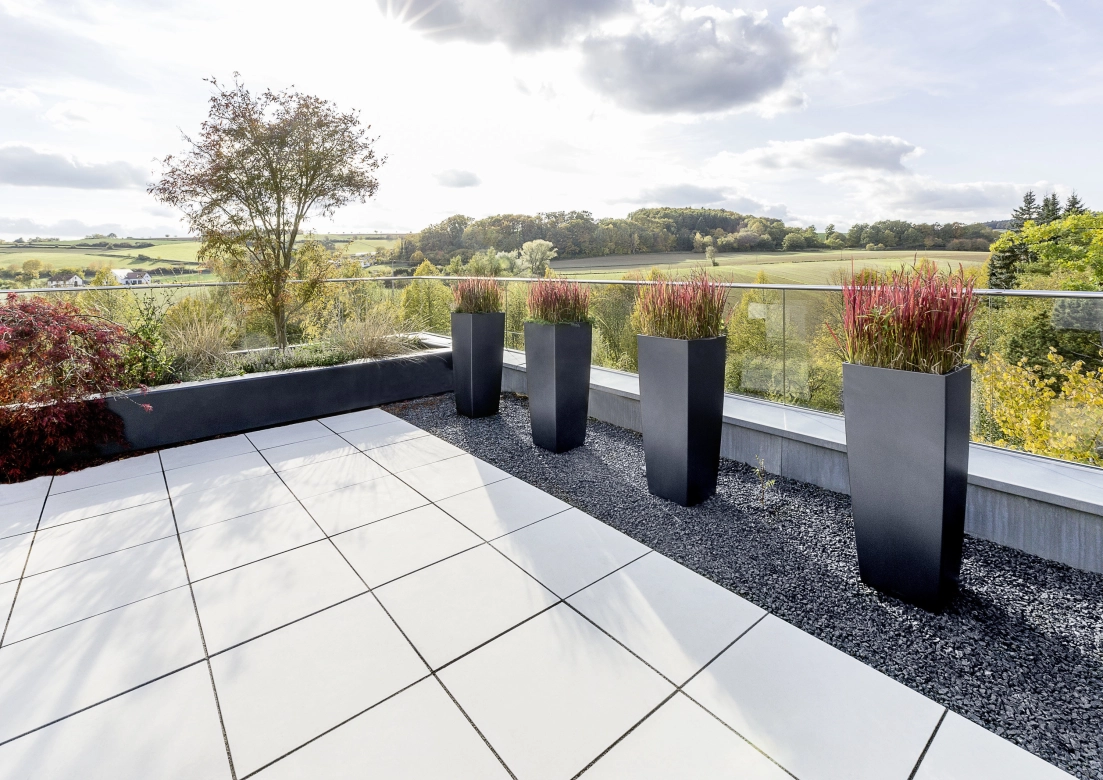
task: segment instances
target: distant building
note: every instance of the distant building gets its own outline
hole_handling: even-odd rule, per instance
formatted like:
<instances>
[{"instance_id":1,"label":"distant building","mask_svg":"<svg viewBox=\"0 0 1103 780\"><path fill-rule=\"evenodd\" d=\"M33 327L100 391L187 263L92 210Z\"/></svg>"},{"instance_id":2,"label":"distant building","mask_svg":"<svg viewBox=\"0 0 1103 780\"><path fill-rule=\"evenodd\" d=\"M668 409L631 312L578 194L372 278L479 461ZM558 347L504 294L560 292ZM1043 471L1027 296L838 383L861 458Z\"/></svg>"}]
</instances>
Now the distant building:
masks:
<instances>
[{"instance_id":1,"label":"distant building","mask_svg":"<svg viewBox=\"0 0 1103 780\"><path fill-rule=\"evenodd\" d=\"M55 274L48 279L48 287L60 287L69 286L76 287L83 286L84 282L83 278L75 274Z\"/></svg>"},{"instance_id":2,"label":"distant building","mask_svg":"<svg viewBox=\"0 0 1103 780\"><path fill-rule=\"evenodd\" d=\"M129 286L151 284L152 280L149 272L139 271L128 271L124 269L113 269L112 272L119 284Z\"/></svg>"},{"instance_id":3,"label":"distant building","mask_svg":"<svg viewBox=\"0 0 1103 780\"><path fill-rule=\"evenodd\" d=\"M124 284L127 277L131 272L125 269L112 269L111 272L115 277L118 284Z\"/></svg>"}]
</instances>

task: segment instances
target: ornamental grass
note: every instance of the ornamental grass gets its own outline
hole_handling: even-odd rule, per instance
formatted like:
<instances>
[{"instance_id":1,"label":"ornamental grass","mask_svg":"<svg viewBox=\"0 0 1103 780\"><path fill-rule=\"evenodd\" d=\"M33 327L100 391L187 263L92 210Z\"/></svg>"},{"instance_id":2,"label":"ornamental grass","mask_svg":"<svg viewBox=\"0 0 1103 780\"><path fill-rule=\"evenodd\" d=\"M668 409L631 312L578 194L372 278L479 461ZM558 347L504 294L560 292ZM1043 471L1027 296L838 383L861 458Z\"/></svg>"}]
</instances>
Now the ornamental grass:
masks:
<instances>
[{"instance_id":1,"label":"ornamental grass","mask_svg":"<svg viewBox=\"0 0 1103 780\"><path fill-rule=\"evenodd\" d=\"M641 335L688 340L719 337L723 331L726 290L719 284L710 280L706 273L698 272L685 282L664 281L641 287L636 305L636 316Z\"/></svg>"},{"instance_id":2,"label":"ornamental grass","mask_svg":"<svg viewBox=\"0 0 1103 780\"><path fill-rule=\"evenodd\" d=\"M553 324L585 322L589 320L589 309L590 291L588 287L575 282L565 282L550 280L544 280L533 283L529 290L527 302L530 320L535 322Z\"/></svg>"},{"instance_id":3,"label":"ornamental grass","mask_svg":"<svg viewBox=\"0 0 1103 780\"><path fill-rule=\"evenodd\" d=\"M466 314L493 313L501 312L503 294L501 286L495 280L484 278L467 278L458 282L453 290L455 302L454 312Z\"/></svg>"},{"instance_id":4,"label":"ornamental grass","mask_svg":"<svg viewBox=\"0 0 1103 780\"><path fill-rule=\"evenodd\" d=\"M938 374L947 374L963 365L970 346L969 327L979 303L972 280L966 280L963 269L947 275L940 274L935 268L928 266L893 272L885 276L853 275L843 285L843 313L842 338L830 330L846 362L869 366Z\"/></svg>"}]
</instances>

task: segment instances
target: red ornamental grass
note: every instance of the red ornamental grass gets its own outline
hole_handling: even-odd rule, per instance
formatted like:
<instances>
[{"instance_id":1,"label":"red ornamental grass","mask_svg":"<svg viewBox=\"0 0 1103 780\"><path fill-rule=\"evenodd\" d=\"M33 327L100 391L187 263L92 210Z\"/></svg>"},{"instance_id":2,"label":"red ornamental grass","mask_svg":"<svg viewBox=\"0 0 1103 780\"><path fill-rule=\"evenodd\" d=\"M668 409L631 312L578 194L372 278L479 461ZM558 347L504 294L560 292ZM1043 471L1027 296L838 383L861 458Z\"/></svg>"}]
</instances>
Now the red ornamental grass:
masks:
<instances>
[{"instance_id":1,"label":"red ornamental grass","mask_svg":"<svg viewBox=\"0 0 1103 780\"><path fill-rule=\"evenodd\" d=\"M590 291L588 287L575 282L566 282L550 280L542 280L530 285L528 297L528 308L531 320L552 324L563 323L575 323L587 321L589 317L589 305Z\"/></svg>"},{"instance_id":2,"label":"red ornamental grass","mask_svg":"<svg viewBox=\"0 0 1103 780\"><path fill-rule=\"evenodd\" d=\"M636 307L640 331L644 335L687 340L718 337L722 334L726 294L724 288L711 280L704 272L694 274L688 282L665 281L645 286L640 289Z\"/></svg>"},{"instance_id":3,"label":"red ornamental grass","mask_svg":"<svg viewBox=\"0 0 1103 780\"><path fill-rule=\"evenodd\" d=\"M963 365L970 345L969 326L979 304L972 280L966 280L962 268L956 273L942 275L932 267L895 271L886 277L874 278L853 276L843 287L843 339L831 331L847 362L870 366L939 374L946 374Z\"/></svg>"},{"instance_id":4,"label":"red ornamental grass","mask_svg":"<svg viewBox=\"0 0 1103 780\"><path fill-rule=\"evenodd\" d=\"M502 305L502 288L495 280L484 278L466 278L458 282L453 290L455 302L455 312L472 314L479 313L492 313L501 311Z\"/></svg>"},{"instance_id":5,"label":"red ornamental grass","mask_svg":"<svg viewBox=\"0 0 1103 780\"><path fill-rule=\"evenodd\" d=\"M0 480L17 480L50 466L60 453L76 452L109 442L124 442L122 420L108 409L104 400L85 400L92 396L119 390L125 380L125 352L132 341L121 326L83 313L73 303L49 301L41 297L21 298L11 293L0 309Z\"/></svg>"}]
</instances>

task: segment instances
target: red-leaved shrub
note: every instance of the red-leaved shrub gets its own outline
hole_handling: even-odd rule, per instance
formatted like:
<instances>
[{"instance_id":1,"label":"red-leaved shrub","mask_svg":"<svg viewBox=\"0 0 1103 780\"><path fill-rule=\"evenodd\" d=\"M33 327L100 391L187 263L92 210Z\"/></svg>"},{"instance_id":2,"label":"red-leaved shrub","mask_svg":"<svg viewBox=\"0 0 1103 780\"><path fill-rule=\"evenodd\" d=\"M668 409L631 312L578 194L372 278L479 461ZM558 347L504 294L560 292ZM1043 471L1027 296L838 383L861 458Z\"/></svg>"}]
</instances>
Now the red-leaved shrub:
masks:
<instances>
[{"instance_id":1,"label":"red-leaved shrub","mask_svg":"<svg viewBox=\"0 0 1103 780\"><path fill-rule=\"evenodd\" d=\"M125 355L131 339L121 326L82 312L73 303L9 294L6 303L0 306L0 481L15 481L48 469L58 462L58 456L87 452L104 443L125 443L122 419L108 409L105 400L89 398L121 389L125 380Z\"/></svg>"},{"instance_id":2,"label":"red-leaved shrub","mask_svg":"<svg viewBox=\"0 0 1103 780\"><path fill-rule=\"evenodd\" d=\"M687 340L719 337L723 331L725 302L725 288L713 281L703 272L696 272L685 282L665 281L642 287L639 291L636 307L639 329L642 335Z\"/></svg>"},{"instance_id":3,"label":"red-leaved shrub","mask_svg":"<svg viewBox=\"0 0 1103 780\"><path fill-rule=\"evenodd\" d=\"M590 293L589 288L578 283L546 279L533 283L529 290L527 303L530 316L534 321L553 324L562 323L577 323L587 321L589 317L589 303Z\"/></svg>"},{"instance_id":4,"label":"red-leaved shrub","mask_svg":"<svg viewBox=\"0 0 1103 780\"><path fill-rule=\"evenodd\" d=\"M455 302L455 312L471 314L500 312L502 308L503 291L500 285L492 279L475 277L463 279L457 283L453 291Z\"/></svg>"}]
</instances>

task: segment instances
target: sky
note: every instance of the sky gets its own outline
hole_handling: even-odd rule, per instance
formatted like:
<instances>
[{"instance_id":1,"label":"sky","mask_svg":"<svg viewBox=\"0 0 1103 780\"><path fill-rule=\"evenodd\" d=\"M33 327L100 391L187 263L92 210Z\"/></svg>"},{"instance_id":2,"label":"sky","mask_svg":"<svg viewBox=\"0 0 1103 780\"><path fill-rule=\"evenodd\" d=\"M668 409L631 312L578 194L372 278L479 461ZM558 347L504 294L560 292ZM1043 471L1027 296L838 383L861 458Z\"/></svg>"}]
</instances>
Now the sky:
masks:
<instances>
[{"instance_id":1,"label":"sky","mask_svg":"<svg viewBox=\"0 0 1103 780\"><path fill-rule=\"evenodd\" d=\"M275 0L0 0L0 237L79 237L96 232L135 236L186 235L180 215L146 194L166 155L180 152L206 116L212 78L232 83L235 72L251 90L295 88L360 112L385 160L376 197L310 224L318 232L414 231L448 216L586 209L598 217L621 217L644 206L705 206L841 229L879 219L950 222L1004 219L1026 190L1078 193L1090 207L1103 208L1103 163L1098 138L1103 116L1103 6L1099 0L927 0L921 2L726 2L705 5L662 0L318 0L306 3Z\"/></svg>"}]
</instances>

